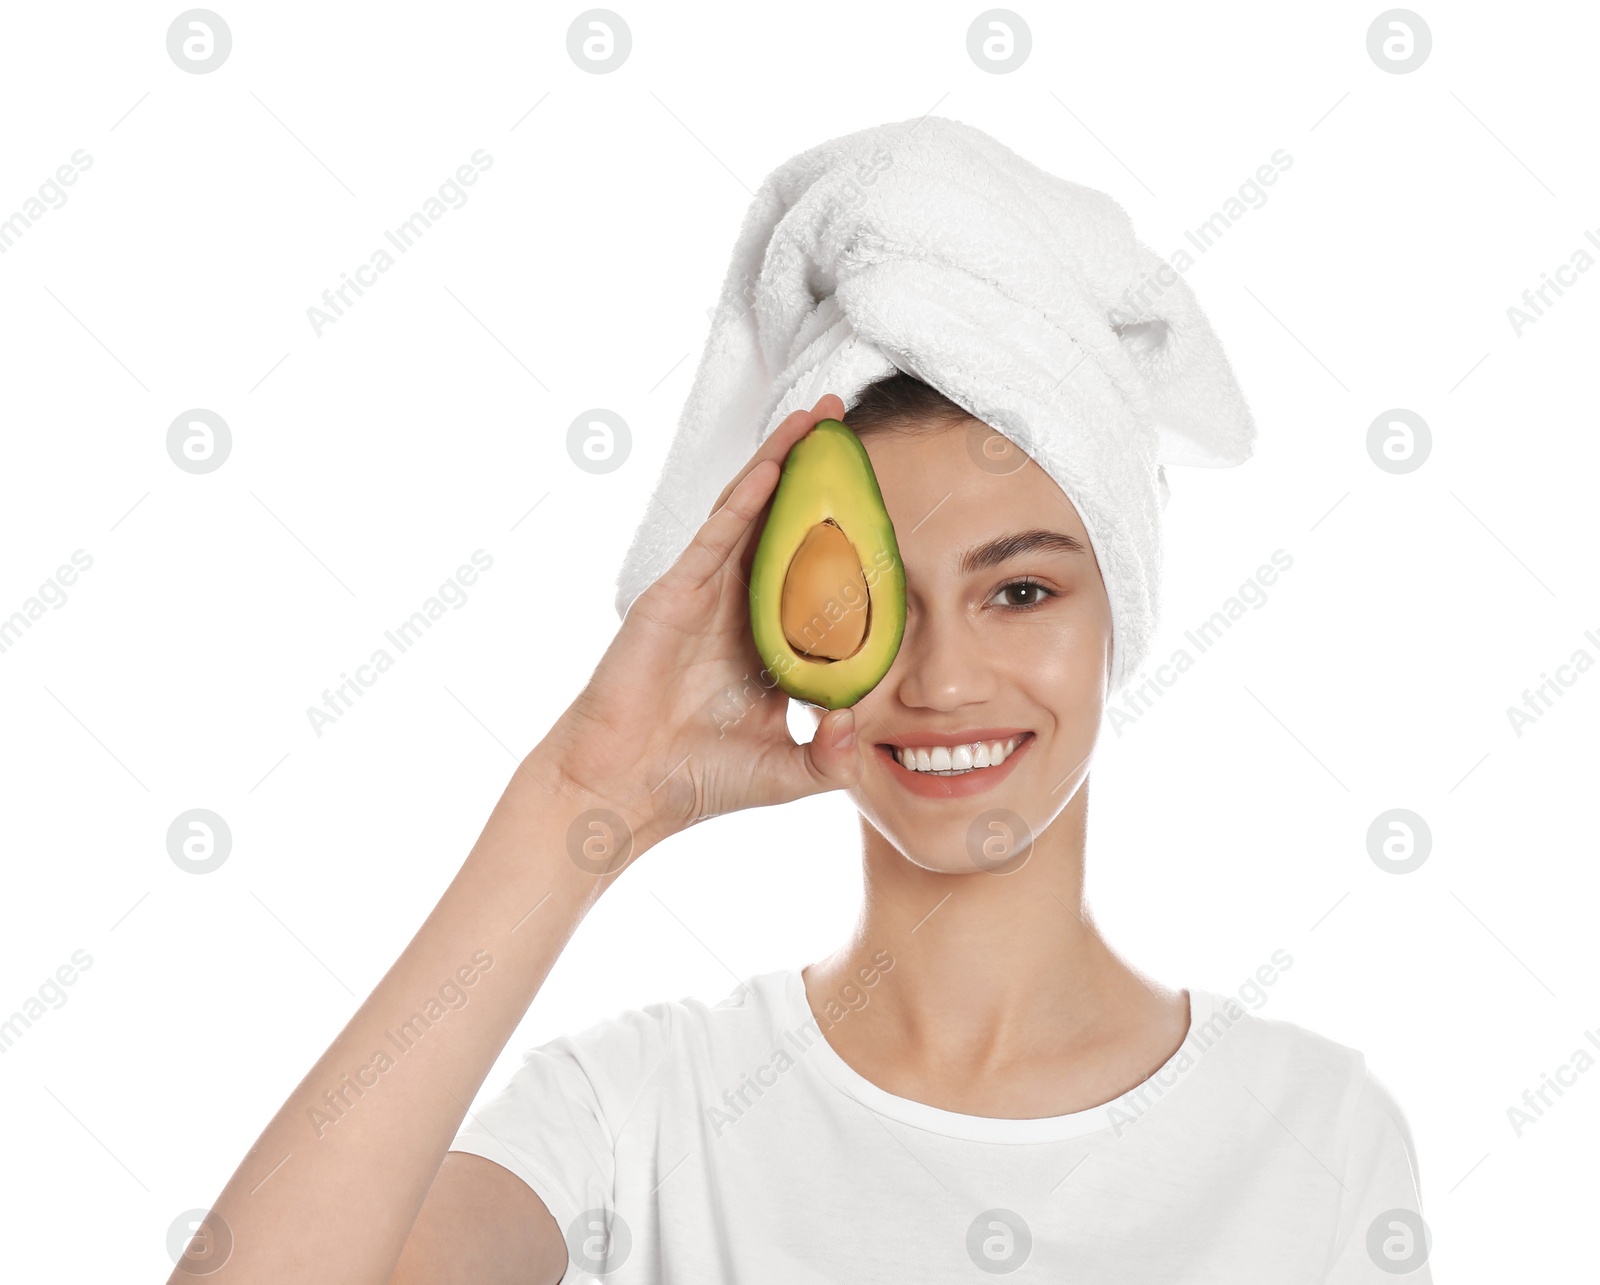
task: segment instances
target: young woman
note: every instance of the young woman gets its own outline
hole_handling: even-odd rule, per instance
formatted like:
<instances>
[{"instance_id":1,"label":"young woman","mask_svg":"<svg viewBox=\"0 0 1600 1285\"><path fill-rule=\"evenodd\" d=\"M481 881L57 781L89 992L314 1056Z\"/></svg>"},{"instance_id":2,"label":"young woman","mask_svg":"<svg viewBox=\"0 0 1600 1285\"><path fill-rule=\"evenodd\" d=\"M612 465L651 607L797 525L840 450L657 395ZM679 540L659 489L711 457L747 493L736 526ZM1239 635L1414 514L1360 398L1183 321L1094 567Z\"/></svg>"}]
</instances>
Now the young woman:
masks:
<instances>
[{"instance_id":1,"label":"young woman","mask_svg":"<svg viewBox=\"0 0 1600 1285\"><path fill-rule=\"evenodd\" d=\"M218 1199L188 1268L219 1282L652 1282L969 1281L1014 1271L1031 1280L1271 1282L1429 1280L1411 1142L1402 1114L1356 1052L1197 988L1178 991L1139 974L1100 937L1083 899L1088 774L1116 642L1097 560L1079 516L1055 481L1025 456L1013 472L976 468L968 437L989 431L927 385L901 374L869 387L853 409L831 395L785 419L730 484L686 551L634 604L585 689L518 768L459 873L411 943L262 1134ZM712 816L845 788L862 815L864 896L856 931L827 959L749 978L718 1004L664 1000L531 1050L508 1086L467 1121L468 1107L567 940L619 872L667 837ZM715 695L763 673L750 636L746 583L764 512L790 445L826 417L845 418L863 439L895 527L907 577L908 626L891 671L855 708L821 713L812 742L795 745L775 687L733 720L707 714Z\"/></svg>"}]
</instances>

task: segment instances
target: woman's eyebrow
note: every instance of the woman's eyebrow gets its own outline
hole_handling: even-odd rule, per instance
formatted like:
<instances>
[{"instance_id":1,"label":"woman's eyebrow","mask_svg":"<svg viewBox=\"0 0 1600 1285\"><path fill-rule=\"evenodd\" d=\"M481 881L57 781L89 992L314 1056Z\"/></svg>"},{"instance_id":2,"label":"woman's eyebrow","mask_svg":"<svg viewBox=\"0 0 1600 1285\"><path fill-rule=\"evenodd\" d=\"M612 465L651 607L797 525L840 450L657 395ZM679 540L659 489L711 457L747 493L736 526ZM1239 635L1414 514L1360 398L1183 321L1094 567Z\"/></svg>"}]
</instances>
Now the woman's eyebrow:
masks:
<instances>
[{"instance_id":1,"label":"woman's eyebrow","mask_svg":"<svg viewBox=\"0 0 1600 1285\"><path fill-rule=\"evenodd\" d=\"M968 575L997 566L1024 554L1036 552L1053 553L1067 552L1081 554L1087 550L1082 541L1069 534L1043 529L1034 529L1001 536L972 547L962 554L959 562L960 574Z\"/></svg>"}]
</instances>

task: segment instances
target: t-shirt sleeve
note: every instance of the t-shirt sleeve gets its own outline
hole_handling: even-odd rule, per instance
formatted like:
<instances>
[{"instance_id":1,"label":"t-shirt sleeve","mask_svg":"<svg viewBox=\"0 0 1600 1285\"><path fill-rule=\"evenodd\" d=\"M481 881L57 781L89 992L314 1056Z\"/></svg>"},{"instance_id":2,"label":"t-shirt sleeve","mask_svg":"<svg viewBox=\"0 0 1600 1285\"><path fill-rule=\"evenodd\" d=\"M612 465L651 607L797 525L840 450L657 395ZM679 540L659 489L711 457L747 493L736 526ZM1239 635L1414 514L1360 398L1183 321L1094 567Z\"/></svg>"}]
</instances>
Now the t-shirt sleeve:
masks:
<instances>
[{"instance_id":1,"label":"t-shirt sleeve","mask_svg":"<svg viewBox=\"0 0 1600 1285\"><path fill-rule=\"evenodd\" d=\"M672 1005L657 1003L619 1013L576 1034L564 1035L524 1052L521 1065L495 1097L469 1111L449 1150L473 1153L491 1160L518 1176L541 1198L565 1235L580 1212L614 1208L615 1138L671 1045Z\"/></svg>"},{"instance_id":2,"label":"t-shirt sleeve","mask_svg":"<svg viewBox=\"0 0 1600 1285\"><path fill-rule=\"evenodd\" d=\"M1391 1092L1369 1069L1365 1067L1348 1129L1339 1222L1323 1285L1397 1285L1431 1285L1431 1235L1423 1221L1416 1152L1406 1118Z\"/></svg>"}]
</instances>

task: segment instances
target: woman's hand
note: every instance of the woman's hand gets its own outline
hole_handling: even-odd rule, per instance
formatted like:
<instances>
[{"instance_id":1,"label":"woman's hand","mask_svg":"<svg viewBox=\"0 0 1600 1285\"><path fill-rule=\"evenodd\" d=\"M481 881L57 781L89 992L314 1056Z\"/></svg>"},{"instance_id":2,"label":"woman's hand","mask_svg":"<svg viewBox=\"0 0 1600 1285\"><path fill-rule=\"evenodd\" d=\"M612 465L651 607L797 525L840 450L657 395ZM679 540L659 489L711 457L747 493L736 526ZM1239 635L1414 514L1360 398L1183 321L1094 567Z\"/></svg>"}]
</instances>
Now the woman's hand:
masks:
<instances>
[{"instance_id":1,"label":"woman's hand","mask_svg":"<svg viewBox=\"0 0 1600 1285\"><path fill-rule=\"evenodd\" d=\"M786 725L788 698L764 666L751 638L748 582L764 509L775 489L787 450L822 418L843 418L844 404L832 394L784 419L719 498L715 509L674 564L636 599L590 680L536 752L559 771L565 783L623 816L639 849L706 818L745 808L771 805L856 783L861 771L851 710L832 710L821 719L812 742L797 745Z\"/></svg>"}]
</instances>

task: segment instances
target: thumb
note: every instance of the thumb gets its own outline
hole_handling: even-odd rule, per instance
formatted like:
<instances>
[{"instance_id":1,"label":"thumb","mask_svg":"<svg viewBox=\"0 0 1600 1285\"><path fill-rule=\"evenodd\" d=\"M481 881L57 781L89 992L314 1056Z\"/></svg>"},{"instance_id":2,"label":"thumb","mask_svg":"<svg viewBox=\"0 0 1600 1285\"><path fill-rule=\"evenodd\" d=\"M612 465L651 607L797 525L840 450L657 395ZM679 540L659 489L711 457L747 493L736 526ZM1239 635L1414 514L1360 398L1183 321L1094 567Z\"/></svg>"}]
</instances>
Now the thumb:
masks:
<instances>
[{"instance_id":1,"label":"thumb","mask_svg":"<svg viewBox=\"0 0 1600 1285\"><path fill-rule=\"evenodd\" d=\"M862 772L861 749L853 710L847 707L830 711L818 724L815 735L803 749L807 769L816 791L851 787L859 781Z\"/></svg>"}]
</instances>

